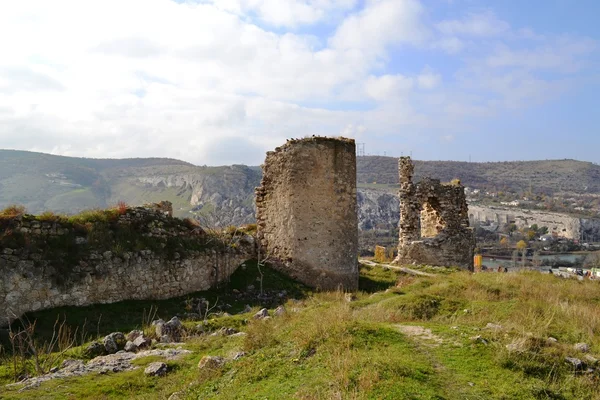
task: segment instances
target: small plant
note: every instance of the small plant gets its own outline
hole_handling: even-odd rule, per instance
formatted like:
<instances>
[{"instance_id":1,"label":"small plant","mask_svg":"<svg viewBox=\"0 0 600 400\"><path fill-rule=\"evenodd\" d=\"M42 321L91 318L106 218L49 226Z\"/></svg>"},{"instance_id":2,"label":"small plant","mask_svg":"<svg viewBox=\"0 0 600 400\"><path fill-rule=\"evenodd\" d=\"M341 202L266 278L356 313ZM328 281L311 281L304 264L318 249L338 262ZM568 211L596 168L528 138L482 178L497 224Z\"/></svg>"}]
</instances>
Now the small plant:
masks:
<instances>
[{"instance_id":1,"label":"small plant","mask_svg":"<svg viewBox=\"0 0 600 400\"><path fill-rule=\"evenodd\" d=\"M44 222L55 222L60 220L61 216L58 215L51 211L45 211L37 217L38 220Z\"/></svg>"},{"instance_id":2,"label":"small plant","mask_svg":"<svg viewBox=\"0 0 600 400\"><path fill-rule=\"evenodd\" d=\"M36 321L31 322L21 318L18 319L20 325L16 330L9 324L9 339L11 347L11 358L13 370L13 377L16 382L32 373L35 375L42 375L48 373L50 369L58 365L63 358L64 354L75 345L77 338L77 327L74 332L66 323L66 319L62 321L57 316L52 332L52 336L48 342L41 344L35 337Z\"/></svg>"},{"instance_id":3,"label":"small plant","mask_svg":"<svg viewBox=\"0 0 600 400\"><path fill-rule=\"evenodd\" d=\"M12 218L24 215L26 211L25 207L21 205L11 205L0 211L0 217L11 218Z\"/></svg>"},{"instance_id":4,"label":"small plant","mask_svg":"<svg viewBox=\"0 0 600 400\"><path fill-rule=\"evenodd\" d=\"M128 209L128 204L121 200L117 202L117 208L119 215L124 215Z\"/></svg>"}]
</instances>

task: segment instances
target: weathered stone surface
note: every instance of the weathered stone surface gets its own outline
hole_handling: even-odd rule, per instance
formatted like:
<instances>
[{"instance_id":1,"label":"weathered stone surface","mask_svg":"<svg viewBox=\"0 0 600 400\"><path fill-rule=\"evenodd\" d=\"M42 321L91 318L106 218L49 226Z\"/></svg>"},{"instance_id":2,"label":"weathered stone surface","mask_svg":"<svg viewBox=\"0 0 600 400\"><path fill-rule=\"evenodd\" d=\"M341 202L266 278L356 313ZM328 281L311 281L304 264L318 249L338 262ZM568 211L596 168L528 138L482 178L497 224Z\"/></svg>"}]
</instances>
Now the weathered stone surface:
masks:
<instances>
[{"instance_id":1,"label":"weathered stone surface","mask_svg":"<svg viewBox=\"0 0 600 400\"><path fill-rule=\"evenodd\" d=\"M220 368L225 364L225 360L223 357L217 356L209 356L207 355L202 358L199 363L198 366L199 369L216 369Z\"/></svg>"},{"instance_id":2,"label":"weathered stone surface","mask_svg":"<svg viewBox=\"0 0 600 400\"><path fill-rule=\"evenodd\" d=\"M155 320L156 324L153 322L156 328L156 335L160 337L160 341L163 343L180 342L183 331L183 326L180 320L175 316L165 323L161 320L156 321Z\"/></svg>"},{"instance_id":3,"label":"weathered stone surface","mask_svg":"<svg viewBox=\"0 0 600 400\"><path fill-rule=\"evenodd\" d=\"M148 338L143 335L140 335L134 339L133 344L139 349L145 349L151 347L152 343L152 339Z\"/></svg>"},{"instance_id":4,"label":"weathered stone surface","mask_svg":"<svg viewBox=\"0 0 600 400\"><path fill-rule=\"evenodd\" d=\"M586 343L577 343L574 345L574 349L581 352L585 353L589 352L589 345Z\"/></svg>"},{"instance_id":5,"label":"weathered stone surface","mask_svg":"<svg viewBox=\"0 0 600 400\"><path fill-rule=\"evenodd\" d=\"M105 349L108 354L113 354L120 350L124 349L126 342L125 335L120 332L114 332L104 337L103 342Z\"/></svg>"},{"instance_id":6,"label":"weathered stone surface","mask_svg":"<svg viewBox=\"0 0 600 400\"><path fill-rule=\"evenodd\" d=\"M144 374L148 376L157 376L161 377L166 375L168 371L168 367L166 363L162 362L153 362L148 365L144 370Z\"/></svg>"},{"instance_id":7,"label":"weathered stone surface","mask_svg":"<svg viewBox=\"0 0 600 400\"><path fill-rule=\"evenodd\" d=\"M581 360L577 358L573 357L566 357L564 361L572 365L576 371L580 371L586 368L586 364Z\"/></svg>"},{"instance_id":8,"label":"weathered stone surface","mask_svg":"<svg viewBox=\"0 0 600 400\"><path fill-rule=\"evenodd\" d=\"M110 355L95 357L86 364L82 361L78 360L65 360L58 371L44 375L27 379L7 386L22 386L21 391L37 387L41 383L49 380L69 378L93 373L97 374L110 372L114 373L132 370L139 368L132 364L133 360L146 357L163 357L167 360L174 360L180 358L181 356L191 354L191 350L179 349L159 349L142 351L138 353L121 352Z\"/></svg>"},{"instance_id":9,"label":"weathered stone surface","mask_svg":"<svg viewBox=\"0 0 600 400\"><path fill-rule=\"evenodd\" d=\"M244 236L236 239L235 246L219 246L202 250L189 250L183 255L178 253L171 257L164 253L160 254L149 249L120 252L110 251L105 248L91 248L78 252L74 261L69 260L72 264L61 264L62 271L58 271L52 260L43 258L43 250L31 246L25 251L19 248L3 248L0 243L0 289L0 326L26 312L62 306L80 306L102 303L110 303L130 299L164 299L208 289L228 279L238 266L248 259L256 257L254 239ZM179 237L187 239L197 237L201 240L202 233L170 218L168 207L160 204L131 208L119 217L116 223L124 226L141 227L136 234L153 237L162 240ZM41 228L27 233L33 242L45 243L47 239L59 236L58 232L63 231L63 237L73 241L73 249L79 249L84 241L74 225L66 222L31 222L15 218L8 229L16 231L24 224L38 223Z\"/></svg>"},{"instance_id":10,"label":"weathered stone surface","mask_svg":"<svg viewBox=\"0 0 600 400\"><path fill-rule=\"evenodd\" d=\"M278 317L286 314L286 311L284 306L278 306L275 310L274 312L274 316Z\"/></svg>"},{"instance_id":11,"label":"weathered stone surface","mask_svg":"<svg viewBox=\"0 0 600 400\"><path fill-rule=\"evenodd\" d=\"M469 225L468 209L463 186L458 182L447 184L441 184L439 180L426 178L417 184L413 183L414 167L410 157L400 157L399 162L400 184L400 212L398 257L393 262L397 264L423 264L443 266L458 266L472 270L475 241L473 232Z\"/></svg>"},{"instance_id":12,"label":"weathered stone surface","mask_svg":"<svg viewBox=\"0 0 600 400\"><path fill-rule=\"evenodd\" d=\"M255 319L263 319L269 316L268 310L265 308L264 308L259 311L252 317Z\"/></svg>"},{"instance_id":13,"label":"weathered stone surface","mask_svg":"<svg viewBox=\"0 0 600 400\"><path fill-rule=\"evenodd\" d=\"M95 341L88 346L87 347L84 352L87 357L91 357L91 358L106 354L106 350L104 345Z\"/></svg>"},{"instance_id":14,"label":"weathered stone surface","mask_svg":"<svg viewBox=\"0 0 600 400\"><path fill-rule=\"evenodd\" d=\"M262 257L266 258L277 268L294 278L310 286L325 289L335 289L341 287L355 291L358 286L358 225L356 209L356 160L354 139L314 137L299 140L290 140L284 145L268 153L263 168L263 176L260 187L256 189L258 239Z\"/></svg>"},{"instance_id":15,"label":"weathered stone surface","mask_svg":"<svg viewBox=\"0 0 600 400\"><path fill-rule=\"evenodd\" d=\"M129 341L126 342L124 349L126 352L137 352L138 348L133 342Z\"/></svg>"}]
</instances>

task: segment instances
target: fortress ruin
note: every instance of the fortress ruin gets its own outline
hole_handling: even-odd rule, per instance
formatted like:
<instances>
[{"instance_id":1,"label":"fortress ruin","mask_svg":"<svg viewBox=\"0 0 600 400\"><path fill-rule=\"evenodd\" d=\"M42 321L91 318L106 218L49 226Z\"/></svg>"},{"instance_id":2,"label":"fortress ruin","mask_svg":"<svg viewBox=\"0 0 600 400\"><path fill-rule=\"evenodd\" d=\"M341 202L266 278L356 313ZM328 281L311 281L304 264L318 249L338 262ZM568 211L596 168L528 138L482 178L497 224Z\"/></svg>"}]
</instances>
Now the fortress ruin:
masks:
<instances>
[{"instance_id":1,"label":"fortress ruin","mask_svg":"<svg viewBox=\"0 0 600 400\"><path fill-rule=\"evenodd\" d=\"M422 264L442 266L457 266L472 270L475 241L473 230L469 226L468 208L463 187L458 180L448 184L443 184L437 179L425 178L417 184L413 183L414 166L410 157L400 157L399 162L400 188L399 194L400 200L400 214L398 255L393 262L397 264Z\"/></svg>"},{"instance_id":2,"label":"fortress ruin","mask_svg":"<svg viewBox=\"0 0 600 400\"><path fill-rule=\"evenodd\" d=\"M314 137L289 141L284 145L267 154L263 169L263 176L260 187L256 189L257 225L257 235L261 257L286 274L310 286L326 290L341 287L348 290L356 290L358 286L358 230L356 192L356 164L355 143L353 139Z\"/></svg>"}]
</instances>

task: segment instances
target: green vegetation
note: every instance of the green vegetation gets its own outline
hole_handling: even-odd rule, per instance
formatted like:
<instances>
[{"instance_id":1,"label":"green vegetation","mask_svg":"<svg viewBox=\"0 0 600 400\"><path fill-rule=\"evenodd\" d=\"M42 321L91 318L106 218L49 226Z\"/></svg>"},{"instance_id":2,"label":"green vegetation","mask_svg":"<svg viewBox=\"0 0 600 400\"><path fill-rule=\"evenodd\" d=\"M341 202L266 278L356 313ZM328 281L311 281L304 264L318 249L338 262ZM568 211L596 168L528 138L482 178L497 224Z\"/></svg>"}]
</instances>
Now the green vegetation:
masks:
<instances>
[{"instance_id":1,"label":"green vegetation","mask_svg":"<svg viewBox=\"0 0 600 400\"><path fill-rule=\"evenodd\" d=\"M351 303L342 292L313 293L266 267L262 270L266 289L287 290L292 299L286 302L286 314L266 320L251 319L257 307L248 313L238 313L245 302L236 300L233 289L241 292L250 284L255 284L258 273L255 263L248 263L246 268L237 270L227 288L191 295L231 304L231 316L211 315L208 321L210 328L235 327L247 333L242 337L228 337L205 334L189 338L184 347L194 352L180 360L168 361L172 371L164 378L146 378L141 369L129 372L55 380L21 393L15 388L2 387L0 396L7 399L42 398L124 398L138 399L165 398L180 391L180 398L226 399L237 398L251 399L280 398L321 399L600 399L600 376L597 369L591 372L578 371L564 357L586 358L572 346L580 341L590 345L590 354L597 356L600 351L600 292L597 282L566 280L536 273L500 274L491 273L471 274L462 271L425 268L429 272L442 272L428 277L412 276L377 266L361 266L360 292ZM128 302L77 309L45 310L28 317L37 319L40 332L53 321L58 313L67 315L70 323L80 323L85 319L96 329L95 318L102 314L99 332L89 331L88 337L143 326L143 309L158 307L160 317L167 318L181 312L185 298L164 301ZM246 355L215 370L198 370L197 363L205 355L226 356L242 350ZM10 365L4 362L0 368L0 383L9 383ZM153 358L136 360L141 367L157 359ZM186 320L185 325L190 328L196 323ZM586 361L590 367L596 368L593 361Z\"/></svg>"},{"instance_id":2,"label":"green vegetation","mask_svg":"<svg viewBox=\"0 0 600 400\"><path fill-rule=\"evenodd\" d=\"M193 192L199 186L205 187L201 192L208 198L215 193L232 197L244 207L252 207L253 189L260 181L260 170L242 165L218 167L200 167L178 160L162 158L118 159L93 159L66 157L32 152L8 150L0 150L0 208L16 203L25 205L30 212L39 213L49 210L60 213L73 214L89 208L102 208L109 207L122 200L130 204L141 204L166 200L173 204L174 215L181 217L188 215L193 207L191 200ZM167 186L165 182L175 177L181 186Z\"/></svg>"},{"instance_id":3,"label":"green vegetation","mask_svg":"<svg viewBox=\"0 0 600 400\"><path fill-rule=\"evenodd\" d=\"M421 161L415 160L415 179L419 180L424 176L434 177L444 182L450 182L458 177L463 185L496 191L507 191L516 193L527 192L531 187L537 193L553 194L557 192L592 193L600 193L600 166L587 162L572 160L558 160L524 161L474 163L454 161ZM387 185L398 185L399 181L397 158L377 156L357 157L357 182L362 186L376 182L377 188L383 188Z\"/></svg>"},{"instance_id":4,"label":"green vegetation","mask_svg":"<svg viewBox=\"0 0 600 400\"><path fill-rule=\"evenodd\" d=\"M159 219L153 214L132 217L129 213L136 213L123 203L118 207L104 210L98 209L84 211L78 214L69 216L46 212L38 216L26 214L23 206L10 206L0 212L0 248L23 249L27 252L37 253L40 260L48 261L53 269L48 273L56 283L66 287L82 278L83 274L74 271L76 266L93 252L101 254L108 251L117 255L144 250L150 250L171 260L178 257L184 257L194 251L204 251L208 249L223 249L228 246L232 246L231 234L214 231L193 233L198 226L193 220L166 217ZM28 224L30 231L43 229L54 234L36 234L18 229L21 224Z\"/></svg>"}]
</instances>

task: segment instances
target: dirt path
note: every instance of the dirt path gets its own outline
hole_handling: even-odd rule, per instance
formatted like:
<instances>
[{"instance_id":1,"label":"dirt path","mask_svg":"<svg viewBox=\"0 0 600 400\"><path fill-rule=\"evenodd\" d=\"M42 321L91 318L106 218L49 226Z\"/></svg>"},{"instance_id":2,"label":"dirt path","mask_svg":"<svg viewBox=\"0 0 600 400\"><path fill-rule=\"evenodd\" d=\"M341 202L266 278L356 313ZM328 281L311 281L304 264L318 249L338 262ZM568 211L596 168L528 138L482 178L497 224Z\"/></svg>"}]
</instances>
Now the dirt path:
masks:
<instances>
[{"instance_id":1,"label":"dirt path","mask_svg":"<svg viewBox=\"0 0 600 400\"><path fill-rule=\"evenodd\" d=\"M405 325L401 325L397 324L393 326L402 333L410 337L413 337L422 341L428 341L427 345L438 346L444 342L442 338L432 333L430 329L425 328L421 326Z\"/></svg>"},{"instance_id":2,"label":"dirt path","mask_svg":"<svg viewBox=\"0 0 600 400\"><path fill-rule=\"evenodd\" d=\"M359 259L360 263L373 267L374 266L382 267L386 267L390 269L401 271L412 275L432 277L436 275L428 273L406 267L402 267L394 265L388 264L379 264L369 260L363 259Z\"/></svg>"}]
</instances>

